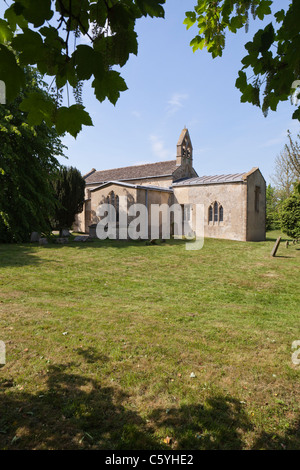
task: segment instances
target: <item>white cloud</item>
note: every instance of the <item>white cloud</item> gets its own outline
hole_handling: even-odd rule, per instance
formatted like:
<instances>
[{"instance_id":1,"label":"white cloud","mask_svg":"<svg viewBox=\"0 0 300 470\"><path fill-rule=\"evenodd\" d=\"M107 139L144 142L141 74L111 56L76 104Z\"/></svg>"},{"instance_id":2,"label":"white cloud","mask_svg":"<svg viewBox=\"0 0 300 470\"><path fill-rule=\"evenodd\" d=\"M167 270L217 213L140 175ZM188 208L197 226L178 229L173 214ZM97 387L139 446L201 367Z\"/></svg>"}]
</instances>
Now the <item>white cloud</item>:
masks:
<instances>
[{"instance_id":1,"label":"white cloud","mask_svg":"<svg viewBox=\"0 0 300 470\"><path fill-rule=\"evenodd\" d=\"M175 92L168 101L167 104L168 104L167 111L169 115L171 115L175 113L181 108L184 106L183 102L187 100L189 96L186 94Z\"/></svg>"},{"instance_id":2,"label":"white cloud","mask_svg":"<svg viewBox=\"0 0 300 470\"><path fill-rule=\"evenodd\" d=\"M135 110L134 109L131 113L132 115L138 119L141 119L142 116L140 112Z\"/></svg>"},{"instance_id":3,"label":"white cloud","mask_svg":"<svg viewBox=\"0 0 300 470\"><path fill-rule=\"evenodd\" d=\"M159 159L161 161L170 159L174 157L173 152L169 149L165 148L165 145L163 140L162 139L155 135L150 135L149 139L151 143L152 151L155 157Z\"/></svg>"}]
</instances>

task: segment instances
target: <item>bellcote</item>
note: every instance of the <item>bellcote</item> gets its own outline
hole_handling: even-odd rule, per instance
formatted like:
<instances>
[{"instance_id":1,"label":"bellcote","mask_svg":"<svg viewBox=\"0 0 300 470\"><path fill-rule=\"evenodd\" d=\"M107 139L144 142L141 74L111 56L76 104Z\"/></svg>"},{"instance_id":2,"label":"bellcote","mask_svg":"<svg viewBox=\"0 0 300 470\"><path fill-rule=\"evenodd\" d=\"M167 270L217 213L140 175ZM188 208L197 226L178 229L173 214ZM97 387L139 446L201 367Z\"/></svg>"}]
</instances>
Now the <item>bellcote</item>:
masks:
<instances>
[{"instance_id":1,"label":"bellcote","mask_svg":"<svg viewBox=\"0 0 300 470\"><path fill-rule=\"evenodd\" d=\"M181 133L177 144L177 152L176 161L177 165L189 164L189 166L192 166L193 160L193 149L191 141L189 134L188 129L184 128Z\"/></svg>"}]
</instances>

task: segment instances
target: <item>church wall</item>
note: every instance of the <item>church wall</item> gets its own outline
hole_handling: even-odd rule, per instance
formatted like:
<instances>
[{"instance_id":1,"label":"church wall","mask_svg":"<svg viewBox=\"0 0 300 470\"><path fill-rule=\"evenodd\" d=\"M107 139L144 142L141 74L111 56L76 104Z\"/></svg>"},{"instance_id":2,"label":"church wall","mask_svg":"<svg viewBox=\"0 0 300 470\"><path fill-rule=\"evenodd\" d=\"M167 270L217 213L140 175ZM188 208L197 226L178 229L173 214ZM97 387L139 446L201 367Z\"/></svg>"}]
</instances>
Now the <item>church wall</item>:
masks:
<instances>
[{"instance_id":1,"label":"church wall","mask_svg":"<svg viewBox=\"0 0 300 470\"><path fill-rule=\"evenodd\" d=\"M100 218L95 214L100 203L106 202L107 196L113 191L116 196L127 196L128 207L134 203L138 203L142 204L148 208L148 221L149 231L148 236L151 237L151 232L150 228L151 220L151 204L169 204L172 200L172 194L169 192L142 189L128 188L123 186L111 184L102 189L100 189L91 193L91 224L95 224L99 222ZM128 224L137 217L134 216L128 216ZM159 231L161 236L161 219L160 222L160 227Z\"/></svg>"},{"instance_id":2,"label":"church wall","mask_svg":"<svg viewBox=\"0 0 300 470\"><path fill-rule=\"evenodd\" d=\"M149 238L153 238L151 236L151 207L154 203L159 205L164 204L170 205L172 200L172 194L168 192L163 192L151 190L145 191L147 190L139 190L140 198L139 202L147 206L148 212L148 225L149 229L148 234ZM159 223L159 237L162 238L162 218L160 214ZM148 195L146 202L146 191Z\"/></svg>"},{"instance_id":3,"label":"church wall","mask_svg":"<svg viewBox=\"0 0 300 470\"><path fill-rule=\"evenodd\" d=\"M108 195L113 191L116 196L126 196L128 201L128 205L132 204L136 201L137 193L137 189L133 188L130 188L118 185L111 184L111 185L105 187L91 193L91 224L95 224L99 222L100 218L96 214L97 209L99 205L105 202Z\"/></svg>"},{"instance_id":4,"label":"church wall","mask_svg":"<svg viewBox=\"0 0 300 470\"><path fill-rule=\"evenodd\" d=\"M210 238L216 238L246 241L246 215L247 205L246 201L247 191L247 187L246 183L227 183L221 184L200 185L181 187L174 187L175 201L180 204L190 204L192 211L192 227L195 231L196 223L196 209L195 204L204 204L204 236ZM223 222L209 222L209 208L215 201L223 207Z\"/></svg>"},{"instance_id":5,"label":"church wall","mask_svg":"<svg viewBox=\"0 0 300 470\"><path fill-rule=\"evenodd\" d=\"M248 184L247 211L247 241L264 241L266 234L266 183L259 170L257 170L249 175L247 179Z\"/></svg>"}]
</instances>

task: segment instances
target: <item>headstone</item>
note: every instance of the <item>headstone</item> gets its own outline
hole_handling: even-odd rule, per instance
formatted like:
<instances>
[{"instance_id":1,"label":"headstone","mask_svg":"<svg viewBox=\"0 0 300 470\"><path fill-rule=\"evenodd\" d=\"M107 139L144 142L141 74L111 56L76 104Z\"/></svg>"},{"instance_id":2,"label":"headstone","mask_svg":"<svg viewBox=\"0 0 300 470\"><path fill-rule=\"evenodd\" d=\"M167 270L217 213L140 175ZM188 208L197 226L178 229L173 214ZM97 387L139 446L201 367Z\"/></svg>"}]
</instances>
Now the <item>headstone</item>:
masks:
<instances>
[{"instance_id":1,"label":"headstone","mask_svg":"<svg viewBox=\"0 0 300 470\"><path fill-rule=\"evenodd\" d=\"M65 229L63 229L61 235L63 237L69 237L70 235L70 234L69 230Z\"/></svg>"},{"instance_id":2,"label":"headstone","mask_svg":"<svg viewBox=\"0 0 300 470\"><path fill-rule=\"evenodd\" d=\"M96 232L97 224L93 224L89 226L89 236L92 238L96 238L97 236Z\"/></svg>"},{"instance_id":3,"label":"headstone","mask_svg":"<svg viewBox=\"0 0 300 470\"><path fill-rule=\"evenodd\" d=\"M39 244L42 245L47 245L48 243L48 242L47 238L40 238L39 240Z\"/></svg>"},{"instance_id":4,"label":"headstone","mask_svg":"<svg viewBox=\"0 0 300 470\"><path fill-rule=\"evenodd\" d=\"M74 242L83 242L90 241L90 237L88 236L77 236L74 238Z\"/></svg>"},{"instance_id":5,"label":"headstone","mask_svg":"<svg viewBox=\"0 0 300 470\"><path fill-rule=\"evenodd\" d=\"M273 257L275 257L281 240L281 237L278 237L272 250L271 255Z\"/></svg>"},{"instance_id":6,"label":"headstone","mask_svg":"<svg viewBox=\"0 0 300 470\"><path fill-rule=\"evenodd\" d=\"M32 232L31 235L30 242L38 242L40 238L40 234L37 232Z\"/></svg>"},{"instance_id":7,"label":"headstone","mask_svg":"<svg viewBox=\"0 0 300 470\"><path fill-rule=\"evenodd\" d=\"M289 246L289 241L287 240L285 245L287 249Z\"/></svg>"},{"instance_id":8,"label":"headstone","mask_svg":"<svg viewBox=\"0 0 300 470\"><path fill-rule=\"evenodd\" d=\"M61 244L68 243L69 239L64 237L62 238L58 238L56 239L56 243Z\"/></svg>"}]
</instances>

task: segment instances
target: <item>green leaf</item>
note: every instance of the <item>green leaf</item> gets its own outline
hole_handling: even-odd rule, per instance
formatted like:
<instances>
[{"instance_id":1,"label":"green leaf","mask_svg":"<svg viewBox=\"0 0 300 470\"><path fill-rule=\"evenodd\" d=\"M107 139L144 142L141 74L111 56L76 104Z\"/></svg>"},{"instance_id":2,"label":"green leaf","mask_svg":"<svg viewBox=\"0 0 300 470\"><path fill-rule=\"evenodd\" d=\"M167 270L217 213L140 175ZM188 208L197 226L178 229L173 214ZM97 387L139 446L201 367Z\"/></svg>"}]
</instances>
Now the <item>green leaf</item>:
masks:
<instances>
[{"instance_id":1,"label":"green leaf","mask_svg":"<svg viewBox=\"0 0 300 470\"><path fill-rule=\"evenodd\" d=\"M17 63L14 53L5 46L0 44L0 80L4 81L6 88L6 97L8 101L12 100L19 94L20 90L25 83L25 78L24 73L20 66Z\"/></svg>"},{"instance_id":2,"label":"green leaf","mask_svg":"<svg viewBox=\"0 0 300 470\"><path fill-rule=\"evenodd\" d=\"M248 84L247 81L247 77L245 72L241 71L240 70L238 74L239 76L236 81L235 86L241 91L242 91L246 88Z\"/></svg>"},{"instance_id":3,"label":"green leaf","mask_svg":"<svg viewBox=\"0 0 300 470\"><path fill-rule=\"evenodd\" d=\"M62 107L58 109L55 118L55 124L57 132L61 135L67 132L76 138L78 134L81 130L83 125L89 126L93 126L93 124L90 116L85 110L84 106L76 104L69 107Z\"/></svg>"},{"instance_id":4,"label":"green leaf","mask_svg":"<svg viewBox=\"0 0 300 470\"><path fill-rule=\"evenodd\" d=\"M261 21L265 18L263 17L272 13L270 6L272 5L273 1L271 0L262 0L256 9L256 14Z\"/></svg>"},{"instance_id":5,"label":"green leaf","mask_svg":"<svg viewBox=\"0 0 300 470\"><path fill-rule=\"evenodd\" d=\"M7 20L13 32L14 31L16 30L17 25L21 28L23 29L28 27L28 23L22 15L17 15L15 11L14 5L12 5L5 11L4 16Z\"/></svg>"},{"instance_id":6,"label":"green leaf","mask_svg":"<svg viewBox=\"0 0 300 470\"><path fill-rule=\"evenodd\" d=\"M187 30L188 29L194 25L196 21L196 13L192 11L189 11L185 13L186 15L186 17L183 23L184 24L187 26Z\"/></svg>"},{"instance_id":7,"label":"green leaf","mask_svg":"<svg viewBox=\"0 0 300 470\"><path fill-rule=\"evenodd\" d=\"M4 44L5 43L10 42L13 36L13 33L10 27L8 22L2 19L0 19L0 43Z\"/></svg>"},{"instance_id":8,"label":"green leaf","mask_svg":"<svg viewBox=\"0 0 300 470\"><path fill-rule=\"evenodd\" d=\"M283 21L285 17L285 12L283 9L281 10L276 13L275 13L274 17L275 16L277 22L279 23Z\"/></svg>"},{"instance_id":9,"label":"green leaf","mask_svg":"<svg viewBox=\"0 0 300 470\"><path fill-rule=\"evenodd\" d=\"M124 80L117 71L108 71L101 80L96 78L92 83L92 87L94 88L97 99L102 103L107 97L111 103L115 105L120 96L120 92L128 89L126 84Z\"/></svg>"},{"instance_id":10,"label":"green leaf","mask_svg":"<svg viewBox=\"0 0 300 470\"><path fill-rule=\"evenodd\" d=\"M41 124L44 120L50 127L52 124L53 115L55 110L55 106L52 100L47 99L42 93L34 92L28 95L20 104L20 109L28 114L28 124L31 126L35 126Z\"/></svg>"},{"instance_id":11,"label":"green leaf","mask_svg":"<svg viewBox=\"0 0 300 470\"><path fill-rule=\"evenodd\" d=\"M25 65L36 64L41 58L45 58L43 48L43 42L42 38L38 32L33 31L27 28L22 34L19 34L13 38L12 42L12 46L16 51L20 52L20 61Z\"/></svg>"},{"instance_id":12,"label":"green leaf","mask_svg":"<svg viewBox=\"0 0 300 470\"><path fill-rule=\"evenodd\" d=\"M18 15L22 14L27 21L32 24L36 27L42 26L46 21L51 19L54 13L51 8L51 0L20 0L16 1L13 7L16 14Z\"/></svg>"},{"instance_id":13,"label":"green leaf","mask_svg":"<svg viewBox=\"0 0 300 470\"><path fill-rule=\"evenodd\" d=\"M93 75L96 77L101 78L104 74L104 66L102 56L99 52L95 50L91 47L87 45L79 45L72 55L76 68L76 72L79 80L87 80Z\"/></svg>"},{"instance_id":14,"label":"green leaf","mask_svg":"<svg viewBox=\"0 0 300 470\"><path fill-rule=\"evenodd\" d=\"M164 16L164 10L162 6L160 5L165 3L165 0L136 0L136 3L139 8L144 16L150 15L148 16L153 17L159 17L163 18Z\"/></svg>"},{"instance_id":15,"label":"green leaf","mask_svg":"<svg viewBox=\"0 0 300 470\"><path fill-rule=\"evenodd\" d=\"M298 119L300 122L300 107L296 110L295 110L292 116L293 119Z\"/></svg>"}]
</instances>

